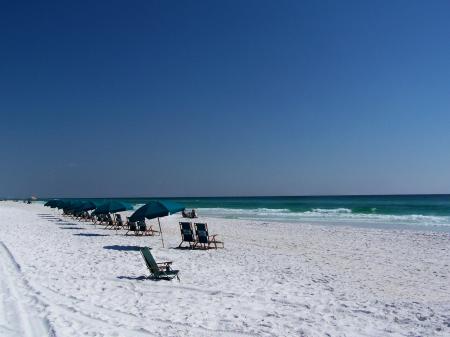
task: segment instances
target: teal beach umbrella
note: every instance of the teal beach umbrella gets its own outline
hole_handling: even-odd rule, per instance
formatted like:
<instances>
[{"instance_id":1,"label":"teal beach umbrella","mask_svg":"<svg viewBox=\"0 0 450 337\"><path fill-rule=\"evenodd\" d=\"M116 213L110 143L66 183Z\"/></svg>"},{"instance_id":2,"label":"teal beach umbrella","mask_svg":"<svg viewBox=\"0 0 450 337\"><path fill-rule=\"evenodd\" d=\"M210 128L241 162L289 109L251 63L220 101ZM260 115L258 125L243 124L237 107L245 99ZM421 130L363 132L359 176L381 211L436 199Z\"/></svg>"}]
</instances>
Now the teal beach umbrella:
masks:
<instances>
[{"instance_id":1,"label":"teal beach umbrella","mask_svg":"<svg viewBox=\"0 0 450 337\"><path fill-rule=\"evenodd\" d=\"M81 201L77 200L59 200L55 205L56 208L61 209L68 210L72 210L79 206L81 203Z\"/></svg>"},{"instance_id":2,"label":"teal beach umbrella","mask_svg":"<svg viewBox=\"0 0 450 337\"><path fill-rule=\"evenodd\" d=\"M55 208L57 203L58 203L59 200L55 199L53 199L48 201L43 205L45 206L53 208Z\"/></svg>"},{"instance_id":3,"label":"teal beach umbrella","mask_svg":"<svg viewBox=\"0 0 450 337\"><path fill-rule=\"evenodd\" d=\"M72 210L79 206L81 202L77 200L61 200L56 204L56 208L66 210Z\"/></svg>"},{"instance_id":4,"label":"teal beach umbrella","mask_svg":"<svg viewBox=\"0 0 450 337\"><path fill-rule=\"evenodd\" d=\"M86 202L82 202L80 206L75 209L78 211L87 211L95 209L98 206L92 201L84 201Z\"/></svg>"},{"instance_id":5,"label":"teal beach umbrella","mask_svg":"<svg viewBox=\"0 0 450 337\"><path fill-rule=\"evenodd\" d=\"M75 200L70 202L70 205L66 206L65 209L72 210L78 210L78 209L83 203L84 202L77 200Z\"/></svg>"},{"instance_id":6,"label":"teal beach umbrella","mask_svg":"<svg viewBox=\"0 0 450 337\"><path fill-rule=\"evenodd\" d=\"M125 203L118 201L112 200L114 201L108 201L103 203L97 207L93 213L96 214L101 214L114 213L128 210L132 210L132 206L126 203Z\"/></svg>"},{"instance_id":7,"label":"teal beach umbrella","mask_svg":"<svg viewBox=\"0 0 450 337\"><path fill-rule=\"evenodd\" d=\"M168 201L153 201L146 204L141 207L133 213L129 220L134 222L144 220L145 218L150 219L158 218L158 221L161 237L163 248L164 246L164 241L159 218L172 214L183 211L186 207L178 203L166 200Z\"/></svg>"},{"instance_id":8,"label":"teal beach umbrella","mask_svg":"<svg viewBox=\"0 0 450 337\"><path fill-rule=\"evenodd\" d=\"M65 209L63 208L67 206L70 205L70 201L66 200L58 200L56 204L55 205L56 208L61 209Z\"/></svg>"}]
</instances>

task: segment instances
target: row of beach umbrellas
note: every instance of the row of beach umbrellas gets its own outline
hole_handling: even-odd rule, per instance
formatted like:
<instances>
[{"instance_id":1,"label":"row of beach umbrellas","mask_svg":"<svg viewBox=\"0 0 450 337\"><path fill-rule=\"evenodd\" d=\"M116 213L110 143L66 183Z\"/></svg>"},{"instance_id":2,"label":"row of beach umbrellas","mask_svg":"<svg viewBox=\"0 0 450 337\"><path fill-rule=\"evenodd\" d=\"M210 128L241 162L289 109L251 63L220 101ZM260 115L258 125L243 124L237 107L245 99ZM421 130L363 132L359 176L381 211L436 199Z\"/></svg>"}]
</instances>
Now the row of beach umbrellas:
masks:
<instances>
[{"instance_id":1,"label":"row of beach umbrellas","mask_svg":"<svg viewBox=\"0 0 450 337\"><path fill-rule=\"evenodd\" d=\"M49 207L80 212L93 210L92 214L96 215L120 212L134 209L131 204L115 200L110 200L103 202L98 202L90 200L66 200L54 199L46 202L44 205ZM162 243L164 248L164 242L161 229L160 218L185 210L184 206L175 202L167 200L157 200L155 201L151 201L142 206L138 209L129 217L129 221L140 221L146 219L152 219L157 218L160 230Z\"/></svg>"}]
</instances>

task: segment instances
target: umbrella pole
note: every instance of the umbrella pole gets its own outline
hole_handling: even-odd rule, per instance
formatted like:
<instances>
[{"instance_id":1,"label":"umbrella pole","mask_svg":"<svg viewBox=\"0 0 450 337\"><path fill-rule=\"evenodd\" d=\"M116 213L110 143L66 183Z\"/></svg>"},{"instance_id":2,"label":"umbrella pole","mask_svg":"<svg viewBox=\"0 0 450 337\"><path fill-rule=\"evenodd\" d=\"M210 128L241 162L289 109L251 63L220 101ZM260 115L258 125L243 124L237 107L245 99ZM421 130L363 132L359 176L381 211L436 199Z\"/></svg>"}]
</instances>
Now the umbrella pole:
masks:
<instances>
[{"instance_id":1,"label":"umbrella pole","mask_svg":"<svg viewBox=\"0 0 450 337\"><path fill-rule=\"evenodd\" d=\"M160 232L162 244L162 245L164 249L164 243L162 230L161 229L160 219L158 216L158 221Z\"/></svg>"}]
</instances>

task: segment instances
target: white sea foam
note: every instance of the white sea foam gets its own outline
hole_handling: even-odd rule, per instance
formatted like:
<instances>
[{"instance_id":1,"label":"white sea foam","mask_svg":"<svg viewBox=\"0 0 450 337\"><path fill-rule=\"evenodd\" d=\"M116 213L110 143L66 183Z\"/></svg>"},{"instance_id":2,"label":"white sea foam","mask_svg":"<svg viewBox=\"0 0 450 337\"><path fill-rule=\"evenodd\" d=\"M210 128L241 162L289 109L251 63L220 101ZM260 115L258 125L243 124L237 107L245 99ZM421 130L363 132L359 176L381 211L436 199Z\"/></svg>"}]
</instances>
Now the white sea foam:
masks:
<instances>
[{"instance_id":1,"label":"white sea foam","mask_svg":"<svg viewBox=\"0 0 450 337\"><path fill-rule=\"evenodd\" d=\"M326 214L331 214L344 213L349 214L347 213L352 213L351 209L345 208L328 209L316 208L311 211L315 213Z\"/></svg>"},{"instance_id":2,"label":"white sea foam","mask_svg":"<svg viewBox=\"0 0 450 337\"><path fill-rule=\"evenodd\" d=\"M245 219L268 221L274 221L305 222L312 221L310 222L349 223L359 223L367 225L374 224L394 225L433 226L441 226L450 227L450 217L444 216L432 216L415 214L405 215L400 215L353 213L350 209L344 208L326 209L316 208L311 211L299 212L293 212L288 209L269 209L265 208L249 209L210 208L209 208L203 208L199 210L206 215L226 218Z\"/></svg>"}]
</instances>

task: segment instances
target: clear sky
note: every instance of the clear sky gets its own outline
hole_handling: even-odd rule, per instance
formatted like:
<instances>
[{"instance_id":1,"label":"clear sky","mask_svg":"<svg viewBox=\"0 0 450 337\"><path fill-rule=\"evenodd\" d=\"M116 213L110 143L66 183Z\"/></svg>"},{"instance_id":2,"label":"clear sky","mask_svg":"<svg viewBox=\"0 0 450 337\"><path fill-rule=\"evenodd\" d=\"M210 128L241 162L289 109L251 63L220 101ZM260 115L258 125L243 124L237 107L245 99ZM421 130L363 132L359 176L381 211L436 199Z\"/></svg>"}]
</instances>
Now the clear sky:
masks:
<instances>
[{"instance_id":1,"label":"clear sky","mask_svg":"<svg viewBox=\"0 0 450 337\"><path fill-rule=\"evenodd\" d=\"M449 1L174 1L19 1L2 2L0 12L0 196L166 196L350 194L416 193L450 193L450 5Z\"/></svg>"}]
</instances>

